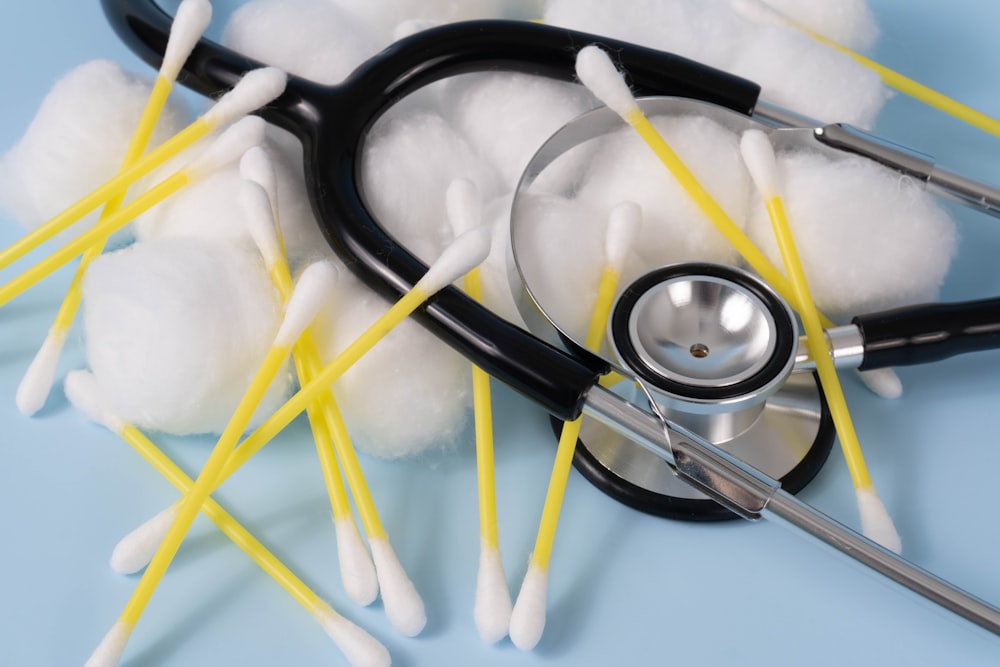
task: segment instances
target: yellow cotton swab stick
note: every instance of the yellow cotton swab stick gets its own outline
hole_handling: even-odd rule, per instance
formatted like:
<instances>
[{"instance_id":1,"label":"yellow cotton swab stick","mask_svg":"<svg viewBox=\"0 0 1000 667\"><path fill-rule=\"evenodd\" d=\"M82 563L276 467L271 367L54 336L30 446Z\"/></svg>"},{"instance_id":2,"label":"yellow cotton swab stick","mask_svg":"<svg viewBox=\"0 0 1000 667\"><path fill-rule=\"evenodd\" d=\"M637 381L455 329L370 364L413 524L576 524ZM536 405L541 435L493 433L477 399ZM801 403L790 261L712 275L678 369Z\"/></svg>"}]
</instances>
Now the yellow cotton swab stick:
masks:
<instances>
[{"instance_id":1,"label":"yellow cotton swab stick","mask_svg":"<svg viewBox=\"0 0 1000 667\"><path fill-rule=\"evenodd\" d=\"M209 498L202 507L204 514L295 600L305 608L321 625L352 665L376 667L390 665L390 657L386 648L364 630L339 614L218 504ZM102 398L93 375L85 371L73 371L66 376L65 390L68 400L90 420L103 426L123 439L166 479L183 493L188 493L194 482L138 429L118 418Z\"/></svg>"},{"instance_id":2,"label":"yellow cotton swab stick","mask_svg":"<svg viewBox=\"0 0 1000 667\"><path fill-rule=\"evenodd\" d=\"M731 0L732 8L742 16L754 22L775 24L789 27L808 35L812 38L848 56L864 67L876 73L886 85L927 105L954 117L978 129L994 136L1000 137L1000 121L947 96L844 46L829 38L794 21L761 0Z\"/></svg>"},{"instance_id":3,"label":"yellow cotton swab stick","mask_svg":"<svg viewBox=\"0 0 1000 667\"><path fill-rule=\"evenodd\" d=\"M825 333L813 301L778 190L778 172L773 148L769 138L761 130L749 130L743 134L740 146L744 161L769 213L784 263L799 302L803 307L799 312L805 330L808 349L816 363L816 367L856 492L862 527L865 536L898 553L901 549L900 538L886 509L878 495L870 477L826 340Z\"/></svg>"},{"instance_id":4,"label":"yellow cotton swab stick","mask_svg":"<svg viewBox=\"0 0 1000 667\"><path fill-rule=\"evenodd\" d=\"M317 402L307 408L307 414L312 430L333 513L342 581L349 596L361 605L371 604L378 595L378 581L374 565L358 531L345 489L331 439L331 425L326 422L320 403L334 400L331 392L327 391ZM241 158L241 173L246 180L241 185L239 196L251 235L264 258L265 264L282 298L288 300L294 286L281 241L275 205L276 193L268 193L267 188L275 183L273 167L263 148L255 147ZM309 328L306 328L293 350L293 358L301 385L308 382L321 365L317 347Z\"/></svg>"},{"instance_id":5,"label":"yellow cotton swab stick","mask_svg":"<svg viewBox=\"0 0 1000 667\"><path fill-rule=\"evenodd\" d=\"M583 418L564 423L560 437L537 535L529 566L514 606L510 624L510 638L519 649L529 650L535 647L542 636L546 619L546 605L549 561L563 499ZM612 209L607 230L606 257L585 341L586 348L596 351L600 348L626 256L638 232L641 221L641 210L633 202L624 202Z\"/></svg>"},{"instance_id":6,"label":"yellow cotton swab stick","mask_svg":"<svg viewBox=\"0 0 1000 667\"><path fill-rule=\"evenodd\" d=\"M211 20L212 10L209 0L183 0L176 11L162 64L137 126L126 149L122 164L123 170L135 163L145 150L181 67ZM89 264L103 252L104 242L99 242L85 252L46 337L22 378L16 393L16 406L26 417L35 414L44 404L50 392L61 353L81 300L82 280ZM120 207L126 193L122 192L106 204L101 216L103 220Z\"/></svg>"},{"instance_id":7,"label":"yellow cotton swab stick","mask_svg":"<svg viewBox=\"0 0 1000 667\"><path fill-rule=\"evenodd\" d=\"M0 252L0 269L5 268L57 234L63 231L98 206L123 193L136 181L175 156L215 129L230 124L278 97L284 90L287 79L285 72L269 67L250 71L207 112L171 138L95 189L48 221Z\"/></svg>"},{"instance_id":8,"label":"yellow cotton swab stick","mask_svg":"<svg viewBox=\"0 0 1000 667\"><path fill-rule=\"evenodd\" d=\"M634 129L718 230L725 236L747 262L787 301L799 311L794 291L786 278L751 241L700 183L642 112L627 85L607 54L597 46L592 45L581 49L577 57L576 70L578 77L584 85ZM897 398L902 392L901 383L892 369L874 369L869 371L860 371L858 375L872 391L885 398ZM824 327L833 326L828 317L819 314Z\"/></svg>"},{"instance_id":9,"label":"yellow cotton swab stick","mask_svg":"<svg viewBox=\"0 0 1000 667\"><path fill-rule=\"evenodd\" d=\"M473 615L480 637L488 643L498 642L508 634L510 620L513 604L503 568L498 536L490 380L489 375L473 363L472 376L480 529L480 555ZM481 222L481 203L476 186L470 180L458 179L451 183L446 194L446 206L450 223L456 235L479 226ZM464 278L464 287L467 294L476 301L482 301L482 286L478 267L469 271Z\"/></svg>"},{"instance_id":10,"label":"yellow cotton swab stick","mask_svg":"<svg viewBox=\"0 0 1000 667\"><path fill-rule=\"evenodd\" d=\"M315 262L304 271L288 304L283 321L269 350L199 475L182 502L171 526L141 578L118 620L87 663L87 667L109 667L118 663L130 635L180 546L183 539L204 503L217 485L219 476L238 439L245 429L272 380L284 364L294 343L318 311L336 276L336 271L329 262Z\"/></svg>"},{"instance_id":11,"label":"yellow cotton swab stick","mask_svg":"<svg viewBox=\"0 0 1000 667\"><path fill-rule=\"evenodd\" d=\"M236 159L252 146L263 142L265 123L260 118L248 116L230 126L210 145L183 167L94 226L0 287L0 307L97 243L101 243L137 216L189 184L223 165Z\"/></svg>"}]
</instances>

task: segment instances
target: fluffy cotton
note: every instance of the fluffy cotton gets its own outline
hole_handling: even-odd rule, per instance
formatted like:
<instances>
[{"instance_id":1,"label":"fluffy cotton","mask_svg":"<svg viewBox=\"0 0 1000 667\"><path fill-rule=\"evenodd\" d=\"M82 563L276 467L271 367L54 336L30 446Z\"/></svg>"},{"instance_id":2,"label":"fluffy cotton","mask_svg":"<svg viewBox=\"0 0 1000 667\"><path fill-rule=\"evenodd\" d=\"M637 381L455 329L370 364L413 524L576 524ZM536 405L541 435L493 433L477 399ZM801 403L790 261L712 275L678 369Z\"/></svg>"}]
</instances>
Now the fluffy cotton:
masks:
<instances>
[{"instance_id":1,"label":"fluffy cotton","mask_svg":"<svg viewBox=\"0 0 1000 667\"><path fill-rule=\"evenodd\" d=\"M613 207L623 201L634 201L642 207L644 221L637 244L638 252L648 269L672 262L697 260L735 263L738 258L736 251L715 227L654 154L631 128L623 128L604 137L602 146L595 154L578 196L606 218ZM650 120L696 178L737 225L742 227L748 213L751 185L740 158L738 135L707 118L691 116L658 116Z\"/></svg>"},{"instance_id":2,"label":"fluffy cotton","mask_svg":"<svg viewBox=\"0 0 1000 667\"><path fill-rule=\"evenodd\" d=\"M428 264L436 258L452 236L445 205L447 188L456 177L473 181L484 200L496 196L499 189L495 170L475 153L466 140L440 115L430 111L419 111L408 114L393 113L383 118L373 130L363 151L361 169L364 197L369 209L382 226L414 254Z\"/></svg>"},{"instance_id":3,"label":"fluffy cotton","mask_svg":"<svg viewBox=\"0 0 1000 667\"><path fill-rule=\"evenodd\" d=\"M831 122L839 121L869 127L885 100L886 92L877 76L847 56L815 41L794 28L780 25L763 25L747 19L735 11L728 0L641 0L622 6L597 0L551 0L544 18L550 23L613 37L674 53L747 78L762 85L762 98L800 113Z\"/></svg>"},{"instance_id":4,"label":"fluffy cotton","mask_svg":"<svg viewBox=\"0 0 1000 667\"><path fill-rule=\"evenodd\" d=\"M463 135L475 151L498 170L504 190L513 190L529 160L547 138L568 121L599 104L587 91L580 86L541 77L517 73L496 73L464 75L450 79L443 95L447 101L445 115Z\"/></svg>"},{"instance_id":5,"label":"fluffy cotton","mask_svg":"<svg viewBox=\"0 0 1000 667\"><path fill-rule=\"evenodd\" d=\"M838 0L834 2L819 2L804 0L763 0L766 4L789 19L802 26L827 37L840 44L856 50L863 51L871 47L877 39L879 31L872 13L865 0Z\"/></svg>"},{"instance_id":6,"label":"fluffy cotton","mask_svg":"<svg viewBox=\"0 0 1000 667\"><path fill-rule=\"evenodd\" d=\"M396 27L405 21L421 20L444 23L485 18L496 18L504 12L505 4L503 0L336 0L336 4L361 20L381 39L387 43L391 40ZM516 4L524 4L521 0Z\"/></svg>"},{"instance_id":7,"label":"fluffy cotton","mask_svg":"<svg viewBox=\"0 0 1000 667\"><path fill-rule=\"evenodd\" d=\"M334 389L355 443L359 449L380 457L390 459L419 454L425 451L453 446L465 427L471 402L469 362L412 319L407 319L392 331L334 384ZM329 361L348 345L388 308L389 304L352 277L342 274L330 310L320 316L315 327L315 334L325 360Z\"/></svg>"},{"instance_id":8,"label":"fluffy cotton","mask_svg":"<svg viewBox=\"0 0 1000 667\"><path fill-rule=\"evenodd\" d=\"M365 24L330 0L255 0L234 11L223 33L223 44L256 60L279 67L292 74L328 85L338 83L362 62L376 53L384 44Z\"/></svg>"},{"instance_id":9,"label":"fluffy cotton","mask_svg":"<svg viewBox=\"0 0 1000 667\"><path fill-rule=\"evenodd\" d=\"M34 228L58 213L117 173L151 91L151 82L130 73L111 61L95 60L76 67L61 78L48 93L22 139L7 152L0 163L0 205L17 222L27 228ZM187 113L175 104L167 104L150 143L154 146L180 129L186 120ZM97 212L88 217L95 220Z\"/></svg>"},{"instance_id":10,"label":"fluffy cotton","mask_svg":"<svg viewBox=\"0 0 1000 667\"><path fill-rule=\"evenodd\" d=\"M243 244L252 242L241 207L237 205L239 187L242 180L238 163L234 162L194 182L138 219L134 224L136 236L140 241L174 238L212 238ZM323 255L326 244L312 210L305 186L301 145L293 136L270 125L265 145L275 170L279 221L289 261L294 266Z\"/></svg>"},{"instance_id":11,"label":"fluffy cotton","mask_svg":"<svg viewBox=\"0 0 1000 667\"><path fill-rule=\"evenodd\" d=\"M800 32L784 26L755 26L740 42L739 56L729 68L733 73L750 79L762 86L761 98L823 122L844 122L867 128L872 126L888 95L878 74L864 67L848 56L827 46Z\"/></svg>"},{"instance_id":12,"label":"fluffy cotton","mask_svg":"<svg viewBox=\"0 0 1000 667\"><path fill-rule=\"evenodd\" d=\"M99 388L113 412L123 420L145 428L178 434L221 432L271 344L281 320L280 301L258 255L239 246L203 239L173 239L135 245L101 257L91 265L84 279L84 309L87 358ZM291 380L290 373L281 373L263 400L258 415L272 411L286 394Z\"/></svg>"},{"instance_id":13,"label":"fluffy cotton","mask_svg":"<svg viewBox=\"0 0 1000 667\"><path fill-rule=\"evenodd\" d=\"M957 234L954 222L916 182L865 159L850 157L834 159L815 153L780 153L778 163L783 198L798 250L817 306L830 316L858 314L935 299L956 250ZM781 260L766 211L758 201L752 211L747 233L776 266L781 266Z\"/></svg>"}]
</instances>

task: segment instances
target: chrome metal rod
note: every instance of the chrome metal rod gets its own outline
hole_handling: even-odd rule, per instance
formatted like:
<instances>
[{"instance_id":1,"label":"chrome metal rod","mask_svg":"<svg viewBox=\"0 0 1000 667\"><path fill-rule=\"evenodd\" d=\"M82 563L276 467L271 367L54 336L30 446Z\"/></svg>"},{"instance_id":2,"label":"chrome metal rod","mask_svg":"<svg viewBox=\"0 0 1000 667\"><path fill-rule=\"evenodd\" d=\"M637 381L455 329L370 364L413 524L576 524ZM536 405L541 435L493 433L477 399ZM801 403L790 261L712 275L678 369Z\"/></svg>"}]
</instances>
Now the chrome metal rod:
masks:
<instances>
[{"instance_id":1,"label":"chrome metal rod","mask_svg":"<svg viewBox=\"0 0 1000 667\"><path fill-rule=\"evenodd\" d=\"M660 422L660 418L604 388L595 385L586 396L583 412L665 460L680 477L739 515L752 520L760 518L778 519L835 548L840 552L910 590L994 634L1000 635L1000 609L917 567L901 557L881 547L781 489L779 483L692 433L681 431L672 424Z\"/></svg>"}]
</instances>

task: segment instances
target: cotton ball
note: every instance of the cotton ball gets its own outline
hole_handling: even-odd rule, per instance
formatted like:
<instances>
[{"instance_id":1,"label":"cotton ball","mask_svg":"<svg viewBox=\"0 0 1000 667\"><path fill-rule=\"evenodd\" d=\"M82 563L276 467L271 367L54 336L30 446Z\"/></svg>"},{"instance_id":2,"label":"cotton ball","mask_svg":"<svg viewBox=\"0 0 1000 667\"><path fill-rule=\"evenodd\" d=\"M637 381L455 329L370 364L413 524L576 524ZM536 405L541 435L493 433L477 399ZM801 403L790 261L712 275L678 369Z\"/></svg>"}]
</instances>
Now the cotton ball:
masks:
<instances>
[{"instance_id":1,"label":"cotton ball","mask_svg":"<svg viewBox=\"0 0 1000 667\"><path fill-rule=\"evenodd\" d=\"M364 24L329 0L254 0L235 11L227 24L223 34L223 44L249 57L281 68L292 74L326 85L339 83L362 62L375 54L384 45Z\"/></svg>"},{"instance_id":2,"label":"cotton ball","mask_svg":"<svg viewBox=\"0 0 1000 667\"><path fill-rule=\"evenodd\" d=\"M544 17L546 23L609 37L676 54L724 70L728 69L735 58L734 45L746 27L731 11L727 0L634 0L627 3L614 3L603 0L549 0Z\"/></svg>"},{"instance_id":3,"label":"cotton ball","mask_svg":"<svg viewBox=\"0 0 1000 667\"><path fill-rule=\"evenodd\" d=\"M221 433L271 344L281 319L281 307L275 290L257 253L229 244L202 239L174 239L134 245L96 259L85 274L83 294L87 359L103 394L119 418L144 428L178 434ZM291 375L284 371L270 388L257 414L267 414L278 406L290 387Z\"/></svg>"},{"instance_id":4,"label":"cotton ball","mask_svg":"<svg viewBox=\"0 0 1000 667\"><path fill-rule=\"evenodd\" d=\"M595 207L584 201L547 195L521 194L515 203L514 215L517 221L516 250L525 285L543 312L562 331L578 341L584 341L602 270L606 224L606 215L597 212Z\"/></svg>"},{"instance_id":5,"label":"cotton ball","mask_svg":"<svg viewBox=\"0 0 1000 667\"><path fill-rule=\"evenodd\" d=\"M415 455L436 448L452 446L465 428L471 399L469 362L410 317L389 333L334 384L335 393L352 436L359 448L371 454L388 459ZM353 276L342 274L331 308L318 319L315 330L324 358L329 360L348 345L390 306L385 300L364 286Z\"/></svg>"},{"instance_id":6,"label":"cotton ball","mask_svg":"<svg viewBox=\"0 0 1000 667\"><path fill-rule=\"evenodd\" d=\"M501 15L504 5L503 0L336 0L336 4L351 14L360 18L381 38L388 42L391 38L396 27L405 21L416 20L426 20L444 23L486 18L495 18Z\"/></svg>"},{"instance_id":7,"label":"cotton ball","mask_svg":"<svg viewBox=\"0 0 1000 667\"><path fill-rule=\"evenodd\" d=\"M935 299L956 250L957 235L954 223L915 181L863 158L852 157L833 159L814 153L786 153L778 156L783 199L799 253L817 306L829 316L853 315ZM781 260L767 214L759 202L754 206L747 233L776 266L781 266Z\"/></svg>"},{"instance_id":8,"label":"cotton ball","mask_svg":"<svg viewBox=\"0 0 1000 667\"><path fill-rule=\"evenodd\" d=\"M151 90L150 82L127 72L111 61L96 60L81 65L67 73L49 91L22 139L7 152L0 163L0 207L6 209L17 222L27 228L37 227L115 175L120 167ZM150 143L156 145L180 129L186 118L185 112L171 103L164 109ZM96 212L87 217L91 222L98 216Z\"/></svg>"},{"instance_id":9,"label":"cotton ball","mask_svg":"<svg viewBox=\"0 0 1000 667\"><path fill-rule=\"evenodd\" d=\"M490 166L477 156L465 140L439 115L427 111L382 118L368 138L361 160L361 169L364 198L370 211L383 228L425 263L430 263L452 238L445 205L445 194L450 183L457 178L465 178L475 183L484 200L497 195L497 176Z\"/></svg>"},{"instance_id":10,"label":"cotton ball","mask_svg":"<svg viewBox=\"0 0 1000 667\"><path fill-rule=\"evenodd\" d=\"M483 214L483 223L490 226L493 233L490 254L479 267L482 291L482 301L484 305L499 316L522 327L524 323L511 289L511 279L513 275L516 285L521 284L513 260L510 238L510 219L513 196L508 194L485 204Z\"/></svg>"},{"instance_id":11,"label":"cotton ball","mask_svg":"<svg viewBox=\"0 0 1000 667\"><path fill-rule=\"evenodd\" d=\"M824 122L843 122L869 129L889 95L878 74L866 68L848 56L791 28L778 25L756 26L740 44L739 57L732 66L732 73L753 80L761 86L761 98L775 104Z\"/></svg>"},{"instance_id":12,"label":"cotton ball","mask_svg":"<svg viewBox=\"0 0 1000 667\"><path fill-rule=\"evenodd\" d=\"M642 207L644 220L637 243L638 253L650 268L673 262L698 260L732 263L739 259L736 251L650 149L631 128L623 128L604 137L601 149L596 152L589 172L579 192L580 199L588 203L604 217L621 201L634 201ZM738 227L743 227L748 213L751 189L748 175L742 165L737 134L706 118L691 116L658 116L650 119L682 161Z\"/></svg>"},{"instance_id":13,"label":"cotton ball","mask_svg":"<svg viewBox=\"0 0 1000 667\"><path fill-rule=\"evenodd\" d=\"M518 73L494 72L453 77L445 93L450 101L447 116L462 133L477 152L497 169L504 189L513 190L530 159L547 138L568 121L600 104L581 86L542 77Z\"/></svg>"},{"instance_id":14,"label":"cotton ball","mask_svg":"<svg viewBox=\"0 0 1000 667\"><path fill-rule=\"evenodd\" d=\"M766 4L794 22L853 50L864 51L871 47L878 37L878 29L874 17L865 0L838 0L834 2L817 2L813 0L765 0Z\"/></svg>"}]
</instances>

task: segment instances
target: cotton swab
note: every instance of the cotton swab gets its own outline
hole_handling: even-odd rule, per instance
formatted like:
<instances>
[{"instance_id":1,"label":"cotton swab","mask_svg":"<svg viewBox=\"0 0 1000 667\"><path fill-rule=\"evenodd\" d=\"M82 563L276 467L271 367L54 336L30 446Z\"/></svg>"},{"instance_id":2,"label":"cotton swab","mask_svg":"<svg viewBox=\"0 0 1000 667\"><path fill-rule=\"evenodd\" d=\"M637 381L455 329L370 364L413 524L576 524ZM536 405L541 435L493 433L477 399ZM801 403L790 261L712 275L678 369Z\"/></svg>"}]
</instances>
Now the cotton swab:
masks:
<instances>
[{"instance_id":1,"label":"cotton swab","mask_svg":"<svg viewBox=\"0 0 1000 667\"><path fill-rule=\"evenodd\" d=\"M134 133L127 147L121 168L127 168L136 162L145 150L181 66L210 22L212 10L209 0L183 0L177 9L160 70ZM16 405L23 414L31 416L43 406L50 392L61 353L80 302L82 280L88 266L103 251L104 243L99 242L85 252L49 331L21 381L16 392ZM120 206L125 196L123 192L107 202L101 216L104 220Z\"/></svg>"},{"instance_id":2,"label":"cotton swab","mask_svg":"<svg viewBox=\"0 0 1000 667\"><path fill-rule=\"evenodd\" d=\"M202 507L203 512L235 543L319 622L354 666L378 667L390 665L390 659L387 649L362 629L338 614L217 503L210 497ZM65 389L68 400L90 420L104 426L130 444L141 456L182 493L186 493L194 482L165 455L137 428L118 419L104 401L93 375L85 371L73 371L66 376ZM127 637L118 631L109 640L109 651L123 649ZM171 522L176 512L176 503L159 515L162 521Z\"/></svg>"},{"instance_id":3,"label":"cotton swab","mask_svg":"<svg viewBox=\"0 0 1000 667\"><path fill-rule=\"evenodd\" d=\"M314 318L335 279L336 271L329 262L315 262L304 271L288 304L284 318L272 345L195 482L186 495L168 532L145 571L117 622L87 663L88 667L100 667L117 664L128 638L170 564L190 526L217 483L224 465L250 420L267 388L286 360L295 341Z\"/></svg>"},{"instance_id":4,"label":"cotton swab","mask_svg":"<svg viewBox=\"0 0 1000 667\"><path fill-rule=\"evenodd\" d=\"M562 503L582 423L582 418L564 423L560 437L534 549L529 566L514 606L510 624L510 638L519 649L529 650L535 647L540 639L545 625L549 560ZM624 202L614 207L610 213L606 241L606 258L584 345L595 352L600 348L624 263L641 224L641 210L633 202Z\"/></svg>"},{"instance_id":5,"label":"cotton swab","mask_svg":"<svg viewBox=\"0 0 1000 667\"><path fill-rule=\"evenodd\" d=\"M314 404L307 408L307 415L311 426L330 500L334 519L342 581L350 597L361 605L370 604L378 595L378 582L373 563L362 541L350 507L331 440L332 427L325 420L319 403L334 400L331 392L327 392ZM265 264L282 298L287 300L292 290L292 279L282 245L276 213L276 191L273 167L263 148L257 147L246 153L241 160L241 172L245 179L239 194L241 203L251 235L265 260ZM317 346L308 327L293 350L293 358L301 384L307 382L321 365Z\"/></svg>"},{"instance_id":6,"label":"cotton swab","mask_svg":"<svg viewBox=\"0 0 1000 667\"><path fill-rule=\"evenodd\" d=\"M102 242L137 216L187 185L215 169L236 159L252 146L263 141L265 125L264 121L254 116L247 116L226 129L216 140L183 167L94 226L0 287L0 307L95 244Z\"/></svg>"},{"instance_id":7,"label":"cotton swab","mask_svg":"<svg viewBox=\"0 0 1000 667\"><path fill-rule=\"evenodd\" d=\"M856 492L863 534L867 537L898 553L901 549L900 538L884 505L878 496L869 474L838 377L827 345L825 333L813 301L791 232L779 192L777 167L773 148L767 135L758 130L749 130L743 134L740 145L744 161L769 213L784 263L801 308L799 312L806 334L807 346L816 363L816 367Z\"/></svg>"},{"instance_id":8,"label":"cotton swab","mask_svg":"<svg viewBox=\"0 0 1000 667\"><path fill-rule=\"evenodd\" d=\"M287 79L285 73L276 68L268 67L250 71L208 111L174 136L55 216L48 221L0 252L0 269L5 268L57 234L63 231L99 205L124 192L131 184L174 157L213 130L234 122L278 97L284 90Z\"/></svg>"},{"instance_id":9,"label":"cotton swab","mask_svg":"<svg viewBox=\"0 0 1000 667\"><path fill-rule=\"evenodd\" d=\"M877 73L886 85L898 91L962 121L993 136L1000 137L1000 121L970 107L873 60L823 35L792 20L762 0L730 0L730 4L737 13L751 21L758 23L782 25L797 30L826 45L848 56L866 68Z\"/></svg>"},{"instance_id":10,"label":"cotton swab","mask_svg":"<svg viewBox=\"0 0 1000 667\"><path fill-rule=\"evenodd\" d=\"M495 643L507 635L513 606L503 567L498 538L490 384L489 375L473 363L472 368L472 381L479 505L480 533L480 554L474 608L474 619L481 638L488 643ZM479 226L481 217L481 203L476 185L466 179L459 179L452 182L446 193L446 207L450 224L457 235ZM482 301L482 286L478 267L469 271L464 278L465 291L473 300Z\"/></svg>"},{"instance_id":11,"label":"cotton swab","mask_svg":"<svg viewBox=\"0 0 1000 667\"><path fill-rule=\"evenodd\" d=\"M620 73L615 67L607 53L595 45L582 48L578 55L576 65L577 76L588 89L635 130L719 231L731 242L745 260L787 301L799 310L795 293L787 278L771 263L704 188L643 113ZM902 384L893 369L876 369L858 374L874 393L887 398L897 398L902 392ZM832 322L820 313L821 321L824 327L832 327Z\"/></svg>"}]
</instances>

